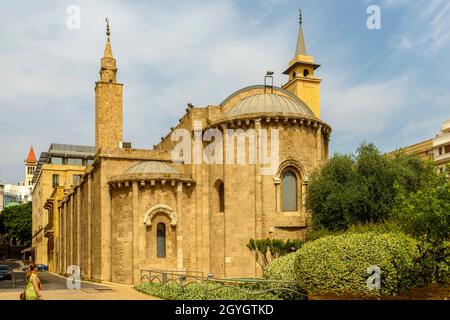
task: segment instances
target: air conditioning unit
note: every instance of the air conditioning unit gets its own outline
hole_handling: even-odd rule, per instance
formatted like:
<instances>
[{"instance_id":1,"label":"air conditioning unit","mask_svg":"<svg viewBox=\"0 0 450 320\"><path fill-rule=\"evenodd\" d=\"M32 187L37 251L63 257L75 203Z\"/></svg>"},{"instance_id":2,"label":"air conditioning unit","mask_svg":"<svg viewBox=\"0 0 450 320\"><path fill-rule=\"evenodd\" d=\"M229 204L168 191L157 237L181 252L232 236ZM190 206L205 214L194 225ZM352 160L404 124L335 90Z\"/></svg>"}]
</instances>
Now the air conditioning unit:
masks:
<instances>
[{"instance_id":1,"label":"air conditioning unit","mask_svg":"<svg viewBox=\"0 0 450 320\"><path fill-rule=\"evenodd\" d=\"M119 145L120 148L125 149L131 149L132 147L132 146L131 142L120 142Z\"/></svg>"}]
</instances>

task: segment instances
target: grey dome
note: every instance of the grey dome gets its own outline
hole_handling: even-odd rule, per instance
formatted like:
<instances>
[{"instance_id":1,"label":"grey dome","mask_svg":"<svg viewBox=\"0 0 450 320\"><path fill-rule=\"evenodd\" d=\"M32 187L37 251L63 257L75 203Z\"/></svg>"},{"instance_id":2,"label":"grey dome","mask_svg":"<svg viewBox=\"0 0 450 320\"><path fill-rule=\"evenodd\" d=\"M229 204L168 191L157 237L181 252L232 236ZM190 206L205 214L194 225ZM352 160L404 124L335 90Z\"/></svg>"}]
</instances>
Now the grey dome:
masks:
<instances>
[{"instance_id":1,"label":"grey dome","mask_svg":"<svg viewBox=\"0 0 450 320\"><path fill-rule=\"evenodd\" d=\"M281 95L270 93L271 94L266 93L264 94L256 94L248 97L240 101L226 113L226 117L233 117L245 114L258 113L271 113L294 114L310 117L314 117L313 113L307 105L299 100L297 101Z\"/></svg>"},{"instance_id":2,"label":"grey dome","mask_svg":"<svg viewBox=\"0 0 450 320\"><path fill-rule=\"evenodd\" d=\"M149 173L172 174L177 174L179 173L175 168L168 164L164 162L156 161L146 161L134 165L129 168L126 172L126 174L134 174Z\"/></svg>"}]
</instances>

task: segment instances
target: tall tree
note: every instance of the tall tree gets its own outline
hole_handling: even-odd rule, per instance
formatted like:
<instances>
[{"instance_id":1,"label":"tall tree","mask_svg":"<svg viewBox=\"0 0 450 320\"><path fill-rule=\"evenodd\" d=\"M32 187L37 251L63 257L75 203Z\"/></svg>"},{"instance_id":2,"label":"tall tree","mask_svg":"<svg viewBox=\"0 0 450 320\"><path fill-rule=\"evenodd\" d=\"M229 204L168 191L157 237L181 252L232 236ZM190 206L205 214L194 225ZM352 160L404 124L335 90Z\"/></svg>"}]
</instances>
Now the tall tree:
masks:
<instances>
[{"instance_id":1,"label":"tall tree","mask_svg":"<svg viewBox=\"0 0 450 320\"><path fill-rule=\"evenodd\" d=\"M422 182L435 172L433 166L429 163L422 161L418 157L399 154L391 158L385 156L372 144L362 144L358 149L356 155L348 155L336 154L321 168L312 175L308 189L306 200L306 208L311 211L314 227L324 228L334 231L345 230L352 224L376 223L386 221L391 213L398 190L394 186L399 185L409 192L417 191Z\"/></svg>"},{"instance_id":2,"label":"tall tree","mask_svg":"<svg viewBox=\"0 0 450 320\"><path fill-rule=\"evenodd\" d=\"M32 207L31 202L21 205L8 207L3 210L1 214L1 220L3 220L3 232L5 236L9 239L19 239L25 241L30 241L32 234Z\"/></svg>"}]
</instances>

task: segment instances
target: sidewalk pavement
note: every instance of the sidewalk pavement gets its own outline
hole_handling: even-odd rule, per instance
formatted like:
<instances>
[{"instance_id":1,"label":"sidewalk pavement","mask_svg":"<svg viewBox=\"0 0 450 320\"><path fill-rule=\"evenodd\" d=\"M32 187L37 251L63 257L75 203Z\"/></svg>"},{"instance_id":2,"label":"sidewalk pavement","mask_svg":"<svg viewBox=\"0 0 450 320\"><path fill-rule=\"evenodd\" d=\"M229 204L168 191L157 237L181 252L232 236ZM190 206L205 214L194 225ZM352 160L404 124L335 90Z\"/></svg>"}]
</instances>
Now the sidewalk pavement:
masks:
<instances>
[{"instance_id":1,"label":"sidewalk pavement","mask_svg":"<svg viewBox=\"0 0 450 320\"><path fill-rule=\"evenodd\" d=\"M144 294L137 291L130 285L124 285L109 283L93 283L85 281L82 281L81 285L81 289L77 290L77 289L72 290L68 289L48 290L42 289L43 300L161 300L155 297ZM0 300L19 300L20 298L21 289L7 289L3 290L0 290ZM94 287L89 287L83 288L83 283L93 284L97 285Z\"/></svg>"}]
</instances>

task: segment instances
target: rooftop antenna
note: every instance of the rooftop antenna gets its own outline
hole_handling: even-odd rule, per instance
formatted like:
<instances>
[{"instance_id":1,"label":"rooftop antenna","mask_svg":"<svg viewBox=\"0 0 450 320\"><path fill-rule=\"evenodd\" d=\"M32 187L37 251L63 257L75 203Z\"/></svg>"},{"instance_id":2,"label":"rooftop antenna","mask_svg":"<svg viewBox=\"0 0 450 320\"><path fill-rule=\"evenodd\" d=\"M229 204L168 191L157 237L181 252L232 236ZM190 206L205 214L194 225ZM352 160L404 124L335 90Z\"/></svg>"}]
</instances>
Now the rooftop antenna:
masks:
<instances>
[{"instance_id":1,"label":"rooftop antenna","mask_svg":"<svg viewBox=\"0 0 450 320\"><path fill-rule=\"evenodd\" d=\"M266 93L267 89L267 87L270 87L271 89L271 93L273 93L273 76L274 72L272 71L267 71L264 80L264 93ZM268 79L270 79L270 84L268 84Z\"/></svg>"}]
</instances>

